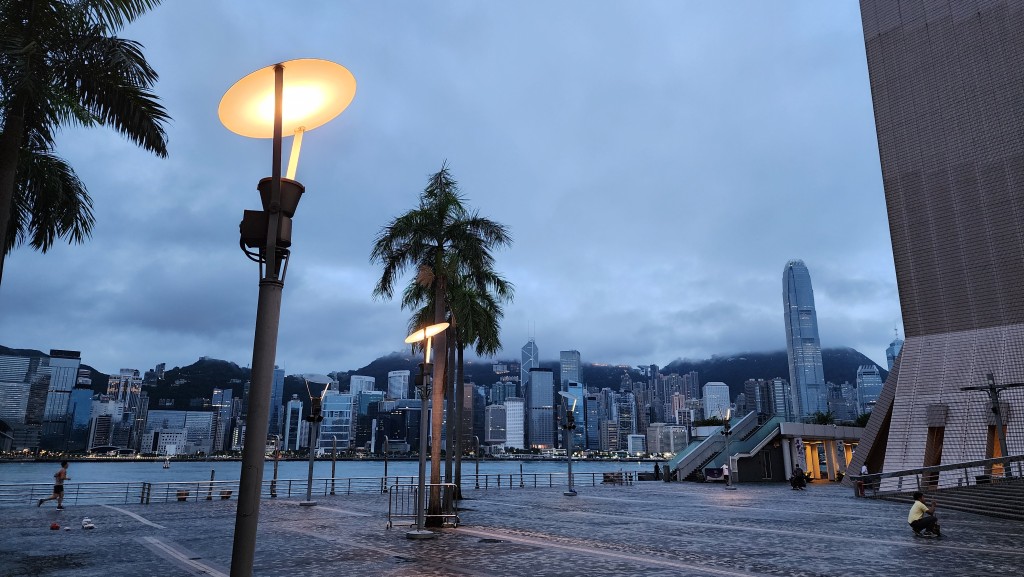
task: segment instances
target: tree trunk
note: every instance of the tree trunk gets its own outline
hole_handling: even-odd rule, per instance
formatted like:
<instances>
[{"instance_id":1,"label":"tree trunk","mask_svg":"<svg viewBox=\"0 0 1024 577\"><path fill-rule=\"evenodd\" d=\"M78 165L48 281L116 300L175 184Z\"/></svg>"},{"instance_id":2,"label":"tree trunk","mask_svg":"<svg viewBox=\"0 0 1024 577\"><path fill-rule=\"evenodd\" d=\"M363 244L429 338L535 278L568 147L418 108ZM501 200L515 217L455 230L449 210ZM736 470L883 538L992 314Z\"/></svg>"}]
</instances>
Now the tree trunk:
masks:
<instances>
[{"instance_id":1,"label":"tree trunk","mask_svg":"<svg viewBox=\"0 0 1024 577\"><path fill-rule=\"evenodd\" d=\"M2 283L3 268L8 249L7 240L9 236L10 217L13 205L13 197L16 183L19 154L24 131L24 118L19 115L10 115L5 119L3 130L0 134L0 283Z\"/></svg>"},{"instance_id":2,"label":"tree trunk","mask_svg":"<svg viewBox=\"0 0 1024 577\"><path fill-rule=\"evenodd\" d=\"M447 359L447 332L443 331L434 336L433 349L439 353L434 355L431 401L431 445L430 449L431 467L430 482L432 486L429 492L428 516L425 521L426 526L441 526L443 522L441 517L442 509L439 486L441 479L440 465L441 461L441 445L445 388L445 378ZM437 278L434 283L434 324L445 322L446 310L443 279ZM442 255L439 250L438 262L441 262ZM440 270L436 266L435 271Z\"/></svg>"},{"instance_id":3,"label":"tree trunk","mask_svg":"<svg viewBox=\"0 0 1024 577\"><path fill-rule=\"evenodd\" d=\"M454 453L455 471L456 498L461 499L462 476L461 472L462 456L464 452L465 430L464 414L465 410L464 356L465 344L457 341L457 359L455 363L456 371L455 384L453 394L456 400L455 417Z\"/></svg>"}]
</instances>

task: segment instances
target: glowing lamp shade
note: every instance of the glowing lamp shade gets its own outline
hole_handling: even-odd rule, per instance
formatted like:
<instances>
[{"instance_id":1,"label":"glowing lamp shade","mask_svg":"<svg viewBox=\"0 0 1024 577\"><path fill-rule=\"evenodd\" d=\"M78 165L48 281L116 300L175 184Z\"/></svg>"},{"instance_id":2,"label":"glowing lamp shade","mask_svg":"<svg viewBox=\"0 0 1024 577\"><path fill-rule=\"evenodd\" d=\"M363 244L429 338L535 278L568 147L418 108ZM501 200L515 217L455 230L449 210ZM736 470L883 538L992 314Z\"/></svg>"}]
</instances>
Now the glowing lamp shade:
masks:
<instances>
[{"instance_id":1,"label":"glowing lamp shade","mask_svg":"<svg viewBox=\"0 0 1024 577\"><path fill-rule=\"evenodd\" d=\"M449 323L443 322L426 327L422 329L418 329L405 339L405 343L410 344L422 341L428 338L432 337L448 328Z\"/></svg>"},{"instance_id":2,"label":"glowing lamp shade","mask_svg":"<svg viewBox=\"0 0 1024 577\"><path fill-rule=\"evenodd\" d=\"M351 72L341 65L322 59L299 59L283 62L282 133L287 135L316 128L328 122L341 113L353 100L356 89L356 81ZM254 138L272 138L274 134L275 73L274 64L251 73L235 83L225 94L221 100L218 110L219 119L229 130L243 136Z\"/></svg>"}]
</instances>

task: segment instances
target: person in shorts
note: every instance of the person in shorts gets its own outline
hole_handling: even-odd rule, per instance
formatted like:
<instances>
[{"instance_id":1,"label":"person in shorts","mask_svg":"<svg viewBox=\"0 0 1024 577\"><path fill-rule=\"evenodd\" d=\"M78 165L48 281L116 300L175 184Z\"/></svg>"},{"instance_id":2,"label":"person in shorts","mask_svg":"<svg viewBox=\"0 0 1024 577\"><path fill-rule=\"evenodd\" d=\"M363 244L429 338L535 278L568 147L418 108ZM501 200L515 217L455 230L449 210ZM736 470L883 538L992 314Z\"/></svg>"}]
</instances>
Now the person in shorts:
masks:
<instances>
[{"instance_id":1,"label":"person in shorts","mask_svg":"<svg viewBox=\"0 0 1024 577\"><path fill-rule=\"evenodd\" d=\"M54 479L53 493L50 497L38 500L37 507L41 506L46 501L57 499L57 510L64 510L62 504L64 493L64 482L70 478L67 475L68 461L64 461L61 461L61 468L53 475Z\"/></svg>"}]
</instances>

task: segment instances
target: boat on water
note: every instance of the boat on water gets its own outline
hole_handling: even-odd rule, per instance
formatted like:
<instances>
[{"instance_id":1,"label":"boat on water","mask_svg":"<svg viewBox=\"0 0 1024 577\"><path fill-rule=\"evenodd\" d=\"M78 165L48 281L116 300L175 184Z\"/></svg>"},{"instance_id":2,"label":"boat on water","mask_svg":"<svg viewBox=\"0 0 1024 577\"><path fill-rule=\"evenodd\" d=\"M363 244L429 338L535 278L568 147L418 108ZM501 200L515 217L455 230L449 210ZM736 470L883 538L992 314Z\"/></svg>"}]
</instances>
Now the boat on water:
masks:
<instances>
[{"instance_id":1,"label":"boat on water","mask_svg":"<svg viewBox=\"0 0 1024 577\"><path fill-rule=\"evenodd\" d=\"M167 459L166 457L163 463L162 468L167 469L171 468L170 467L169 456Z\"/></svg>"}]
</instances>

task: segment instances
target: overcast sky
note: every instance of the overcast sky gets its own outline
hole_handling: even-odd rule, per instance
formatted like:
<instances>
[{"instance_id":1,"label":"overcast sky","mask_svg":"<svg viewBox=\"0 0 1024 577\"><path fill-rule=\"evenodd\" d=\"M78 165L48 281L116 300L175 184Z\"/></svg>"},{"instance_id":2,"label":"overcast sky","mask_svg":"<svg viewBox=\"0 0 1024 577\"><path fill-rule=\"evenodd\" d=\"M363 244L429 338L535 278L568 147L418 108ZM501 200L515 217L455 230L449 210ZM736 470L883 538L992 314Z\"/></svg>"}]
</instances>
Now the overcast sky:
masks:
<instances>
[{"instance_id":1,"label":"overcast sky","mask_svg":"<svg viewBox=\"0 0 1024 577\"><path fill-rule=\"evenodd\" d=\"M358 80L356 98L342 116L305 136L297 178L307 189L294 219L293 252L284 292L277 361L289 374L356 369L389 352L405 349L408 312L371 296L381 269L368 261L373 238L390 219L415 206L428 177L446 161L472 207L509 227L515 245L497 255L497 267L517 288L503 321L501 358L518 358L520 347L534 335L544 361L575 348L586 362L664 365L675 359L785 349L781 275L788 259L803 259L811 272L823 347L852 346L880 363L901 319L882 186L859 10L856 1L535 1L501 2L447 1L313 2L177 0L159 7L120 33L138 42L161 77L156 89L170 114L168 159L159 159L133 146L109 129L71 130L60 136L58 153L73 165L95 201L96 228L86 245L61 245L44 255L22 247L9 256L0 291L0 344L18 348L81 350L83 362L105 372L188 365L204 355L250 365L258 286L257 267L238 249L238 225L243 209L259 209L256 181L271 174L271 141L237 137L217 121L218 100L236 80L266 65L297 58L322 58L345 65Z\"/></svg>"}]
</instances>

